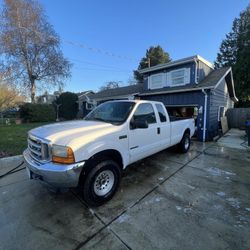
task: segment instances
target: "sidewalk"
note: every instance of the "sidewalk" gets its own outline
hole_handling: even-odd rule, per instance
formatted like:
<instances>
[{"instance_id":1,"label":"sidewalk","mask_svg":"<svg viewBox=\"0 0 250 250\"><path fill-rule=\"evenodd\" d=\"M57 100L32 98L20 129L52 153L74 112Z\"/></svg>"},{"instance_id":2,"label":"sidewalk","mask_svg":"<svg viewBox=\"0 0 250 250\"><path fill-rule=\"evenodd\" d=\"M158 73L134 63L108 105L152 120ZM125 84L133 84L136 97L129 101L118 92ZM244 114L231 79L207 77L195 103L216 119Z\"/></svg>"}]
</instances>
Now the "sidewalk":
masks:
<instances>
[{"instance_id":1,"label":"sidewalk","mask_svg":"<svg viewBox=\"0 0 250 250\"><path fill-rule=\"evenodd\" d=\"M218 140L218 145L236 149L250 149L248 146L247 148L247 141L246 134L245 130L234 129L230 129L225 135Z\"/></svg>"}]
</instances>

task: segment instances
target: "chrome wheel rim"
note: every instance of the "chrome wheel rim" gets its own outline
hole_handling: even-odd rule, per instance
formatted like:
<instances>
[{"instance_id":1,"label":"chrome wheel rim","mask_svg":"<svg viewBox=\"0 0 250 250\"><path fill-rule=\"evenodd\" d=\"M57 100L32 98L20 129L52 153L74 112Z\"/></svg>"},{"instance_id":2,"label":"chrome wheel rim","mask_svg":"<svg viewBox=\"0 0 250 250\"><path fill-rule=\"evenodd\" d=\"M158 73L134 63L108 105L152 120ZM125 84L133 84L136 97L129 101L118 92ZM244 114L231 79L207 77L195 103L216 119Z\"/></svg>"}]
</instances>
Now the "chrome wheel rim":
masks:
<instances>
[{"instance_id":1,"label":"chrome wheel rim","mask_svg":"<svg viewBox=\"0 0 250 250\"><path fill-rule=\"evenodd\" d=\"M185 149L188 149L189 145L189 137L188 139L186 136L184 145Z\"/></svg>"},{"instance_id":2,"label":"chrome wheel rim","mask_svg":"<svg viewBox=\"0 0 250 250\"><path fill-rule=\"evenodd\" d=\"M114 176L113 172L109 170L105 170L105 171L100 172L95 179L94 184L94 190L95 194L99 196L103 196L110 192L114 184Z\"/></svg>"}]
</instances>

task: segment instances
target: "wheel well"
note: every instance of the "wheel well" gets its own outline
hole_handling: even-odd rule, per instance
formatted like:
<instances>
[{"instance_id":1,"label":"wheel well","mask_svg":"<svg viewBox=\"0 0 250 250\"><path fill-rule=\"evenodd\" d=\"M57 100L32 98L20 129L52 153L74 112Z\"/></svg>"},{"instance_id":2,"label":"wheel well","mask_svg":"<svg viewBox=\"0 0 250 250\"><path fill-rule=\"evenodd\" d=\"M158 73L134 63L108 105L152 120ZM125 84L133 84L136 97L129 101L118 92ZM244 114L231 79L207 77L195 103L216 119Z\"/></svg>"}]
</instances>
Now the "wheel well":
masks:
<instances>
[{"instance_id":1,"label":"wheel well","mask_svg":"<svg viewBox=\"0 0 250 250\"><path fill-rule=\"evenodd\" d=\"M98 153L97 153L91 157L86 161L85 166L82 171L82 174L85 175L91 170L93 166L93 161L96 164L106 159L111 159L115 161L120 167L121 171L123 168L123 162L121 154L116 150L111 149L109 150L105 150Z\"/></svg>"},{"instance_id":2,"label":"wheel well","mask_svg":"<svg viewBox=\"0 0 250 250\"><path fill-rule=\"evenodd\" d=\"M121 168L123 167L123 162L121 154L117 150L111 149L109 150L105 150L98 153L97 153L91 157L88 161L91 160L96 160L94 161L102 160L107 158L112 159L117 163L118 163Z\"/></svg>"},{"instance_id":3,"label":"wheel well","mask_svg":"<svg viewBox=\"0 0 250 250\"><path fill-rule=\"evenodd\" d=\"M184 132L184 134L183 135L187 133L190 135L190 129L188 127Z\"/></svg>"}]
</instances>

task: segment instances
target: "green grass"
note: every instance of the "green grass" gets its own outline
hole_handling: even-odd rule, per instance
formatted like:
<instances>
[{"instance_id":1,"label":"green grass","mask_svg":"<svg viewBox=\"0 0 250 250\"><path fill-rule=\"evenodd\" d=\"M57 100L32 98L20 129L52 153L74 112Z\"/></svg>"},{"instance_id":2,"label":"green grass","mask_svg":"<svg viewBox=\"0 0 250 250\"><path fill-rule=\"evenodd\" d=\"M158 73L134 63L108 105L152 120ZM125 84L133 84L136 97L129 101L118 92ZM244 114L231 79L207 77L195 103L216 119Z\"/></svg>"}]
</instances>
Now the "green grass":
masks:
<instances>
[{"instance_id":1,"label":"green grass","mask_svg":"<svg viewBox=\"0 0 250 250\"><path fill-rule=\"evenodd\" d=\"M18 124L4 125L0 124L0 157L6 155L6 156L23 154L22 153L27 146L27 132L32 129L43 125L48 124L49 123L29 123L27 124Z\"/></svg>"}]
</instances>

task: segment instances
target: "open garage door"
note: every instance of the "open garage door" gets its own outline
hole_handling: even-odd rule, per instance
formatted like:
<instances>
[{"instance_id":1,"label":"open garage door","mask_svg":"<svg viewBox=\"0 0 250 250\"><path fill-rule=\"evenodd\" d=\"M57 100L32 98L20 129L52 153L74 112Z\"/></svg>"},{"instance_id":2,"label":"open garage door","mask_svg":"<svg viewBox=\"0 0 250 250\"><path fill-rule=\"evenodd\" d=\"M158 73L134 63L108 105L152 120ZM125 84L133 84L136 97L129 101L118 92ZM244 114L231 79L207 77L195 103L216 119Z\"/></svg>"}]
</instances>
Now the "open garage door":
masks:
<instances>
[{"instance_id":1,"label":"open garage door","mask_svg":"<svg viewBox=\"0 0 250 250\"><path fill-rule=\"evenodd\" d=\"M197 131L197 125L198 109L198 105L167 105L165 106L167 110L170 117L170 120L183 119L194 118L195 122L195 131Z\"/></svg>"}]
</instances>

